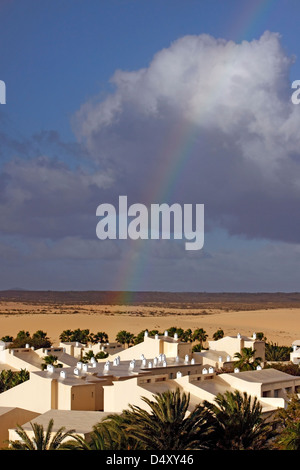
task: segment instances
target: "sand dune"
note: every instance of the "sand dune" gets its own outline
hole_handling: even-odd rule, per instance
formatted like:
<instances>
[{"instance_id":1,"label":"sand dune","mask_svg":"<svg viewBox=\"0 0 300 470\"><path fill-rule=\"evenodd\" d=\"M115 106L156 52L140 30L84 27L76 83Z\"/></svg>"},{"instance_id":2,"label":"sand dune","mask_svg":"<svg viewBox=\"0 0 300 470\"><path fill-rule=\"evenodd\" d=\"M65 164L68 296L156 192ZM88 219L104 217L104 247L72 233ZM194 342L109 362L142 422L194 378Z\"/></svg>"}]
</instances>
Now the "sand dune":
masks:
<instances>
[{"instance_id":1,"label":"sand dune","mask_svg":"<svg viewBox=\"0 0 300 470\"><path fill-rule=\"evenodd\" d=\"M262 331L269 341L283 345L289 345L295 340L300 338L300 308L279 308L233 311L227 311L211 308L207 310L203 309L189 308L185 310L181 308L172 307L137 305L116 305L70 304L45 304L25 302L11 302L1 301L0 306L0 337L7 335L15 336L20 330L26 330L31 334L40 329L46 332L56 346L59 341L59 334L66 329L86 328L92 332L105 331L109 336L110 341L114 341L118 331L124 329L136 334L145 328L163 331L173 325L185 329L204 328L211 339L214 332L219 328L224 329L225 336L239 333L247 335Z\"/></svg>"}]
</instances>

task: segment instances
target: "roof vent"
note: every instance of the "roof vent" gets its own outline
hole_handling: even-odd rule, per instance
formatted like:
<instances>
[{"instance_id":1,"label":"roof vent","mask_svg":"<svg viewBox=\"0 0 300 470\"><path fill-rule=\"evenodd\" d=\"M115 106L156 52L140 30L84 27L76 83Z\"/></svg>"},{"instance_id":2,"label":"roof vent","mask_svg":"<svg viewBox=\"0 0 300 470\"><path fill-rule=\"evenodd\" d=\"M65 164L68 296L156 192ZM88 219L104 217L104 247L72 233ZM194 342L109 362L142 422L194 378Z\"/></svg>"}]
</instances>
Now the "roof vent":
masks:
<instances>
[{"instance_id":1,"label":"roof vent","mask_svg":"<svg viewBox=\"0 0 300 470\"><path fill-rule=\"evenodd\" d=\"M159 338L158 334L155 334L155 339L159 339Z\"/></svg>"},{"instance_id":2,"label":"roof vent","mask_svg":"<svg viewBox=\"0 0 300 470\"><path fill-rule=\"evenodd\" d=\"M222 356L219 356L218 360L219 362L223 362Z\"/></svg>"},{"instance_id":3,"label":"roof vent","mask_svg":"<svg viewBox=\"0 0 300 470\"><path fill-rule=\"evenodd\" d=\"M202 374L207 374L208 372L207 368L203 368L202 370Z\"/></svg>"},{"instance_id":4,"label":"roof vent","mask_svg":"<svg viewBox=\"0 0 300 470\"><path fill-rule=\"evenodd\" d=\"M144 337L148 337L149 335L148 331L146 330L144 333Z\"/></svg>"},{"instance_id":5,"label":"roof vent","mask_svg":"<svg viewBox=\"0 0 300 470\"><path fill-rule=\"evenodd\" d=\"M185 356L185 361L183 362L188 363L189 361L189 356L187 353Z\"/></svg>"},{"instance_id":6,"label":"roof vent","mask_svg":"<svg viewBox=\"0 0 300 470\"><path fill-rule=\"evenodd\" d=\"M234 368L234 373L239 373L240 372L239 368Z\"/></svg>"},{"instance_id":7,"label":"roof vent","mask_svg":"<svg viewBox=\"0 0 300 470\"><path fill-rule=\"evenodd\" d=\"M226 360L227 362L231 361L231 356L229 355L227 355Z\"/></svg>"},{"instance_id":8,"label":"roof vent","mask_svg":"<svg viewBox=\"0 0 300 470\"><path fill-rule=\"evenodd\" d=\"M152 368L153 366L152 362L150 360L148 363L148 368Z\"/></svg>"},{"instance_id":9,"label":"roof vent","mask_svg":"<svg viewBox=\"0 0 300 470\"><path fill-rule=\"evenodd\" d=\"M29 349L30 347L31 346L27 343L25 346L26 349Z\"/></svg>"},{"instance_id":10,"label":"roof vent","mask_svg":"<svg viewBox=\"0 0 300 470\"><path fill-rule=\"evenodd\" d=\"M104 372L106 372L110 370L110 363L111 362L107 361L104 366Z\"/></svg>"},{"instance_id":11,"label":"roof vent","mask_svg":"<svg viewBox=\"0 0 300 470\"><path fill-rule=\"evenodd\" d=\"M195 359L193 357L191 360L191 364L194 365L195 363Z\"/></svg>"},{"instance_id":12,"label":"roof vent","mask_svg":"<svg viewBox=\"0 0 300 470\"><path fill-rule=\"evenodd\" d=\"M79 375L79 370L77 367L73 369L75 370L73 371L75 375Z\"/></svg>"},{"instance_id":13,"label":"roof vent","mask_svg":"<svg viewBox=\"0 0 300 470\"><path fill-rule=\"evenodd\" d=\"M211 373L209 374L214 373L214 369L211 365L211 367L209 367L208 372Z\"/></svg>"},{"instance_id":14,"label":"roof vent","mask_svg":"<svg viewBox=\"0 0 300 470\"><path fill-rule=\"evenodd\" d=\"M178 333L174 333L174 339L177 340L178 340Z\"/></svg>"},{"instance_id":15,"label":"roof vent","mask_svg":"<svg viewBox=\"0 0 300 470\"><path fill-rule=\"evenodd\" d=\"M257 337L256 333L254 331L253 335L253 339L256 339Z\"/></svg>"},{"instance_id":16,"label":"roof vent","mask_svg":"<svg viewBox=\"0 0 300 470\"><path fill-rule=\"evenodd\" d=\"M175 362L179 362L179 356L176 356L175 361Z\"/></svg>"},{"instance_id":17,"label":"roof vent","mask_svg":"<svg viewBox=\"0 0 300 470\"><path fill-rule=\"evenodd\" d=\"M262 367L259 365L257 365L256 370L262 370Z\"/></svg>"},{"instance_id":18,"label":"roof vent","mask_svg":"<svg viewBox=\"0 0 300 470\"><path fill-rule=\"evenodd\" d=\"M84 364L80 361L78 362L77 363L77 368L80 369L82 368L82 364Z\"/></svg>"},{"instance_id":19,"label":"roof vent","mask_svg":"<svg viewBox=\"0 0 300 470\"><path fill-rule=\"evenodd\" d=\"M163 367L167 367L167 363L165 359L163 362Z\"/></svg>"},{"instance_id":20,"label":"roof vent","mask_svg":"<svg viewBox=\"0 0 300 470\"><path fill-rule=\"evenodd\" d=\"M66 372L62 370L61 372L60 370L60 377L64 379L65 377L66 379Z\"/></svg>"},{"instance_id":21,"label":"roof vent","mask_svg":"<svg viewBox=\"0 0 300 470\"><path fill-rule=\"evenodd\" d=\"M237 335L238 340L239 339L241 339L241 336L239 332Z\"/></svg>"},{"instance_id":22,"label":"roof vent","mask_svg":"<svg viewBox=\"0 0 300 470\"><path fill-rule=\"evenodd\" d=\"M158 364L158 359L156 356L153 361L154 366L157 366Z\"/></svg>"},{"instance_id":23,"label":"roof vent","mask_svg":"<svg viewBox=\"0 0 300 470\"><path fill-rule=\"evenodd\" d=\"M83 364L82 366L82 370L85 372L89 371L88 370L88 364Z\"/></svg>"},{"instance_id":24,"label":"roof vent","mask_svg":"<svg viewBox=\"0 0 300 470\"><path fill-rule=\"evenodd\" d=\"M53 373L54 371L54 366L50 364L48 364L47 367L47 371Z\"/></svg>"},{"instance_id":25,"label":"roof vent","mask_svg":"<svg viewBox=\"0 0 300 470\"><path fill-rule=\"evenodd\" d=\"M129 368L131 370L133 370L135 366L135 361L131 360L133 361L130 361Z\"/></svg>"},{"instance_id":26,"label":"roof vent","mask_svg":"<svg viewBox=\"0 0 300 470\"><path fill-rule=\"evenodd\" d=\"M142 361L142 366L145 367L147 363L147 361L145 357Z\"/></svg>"},{"instance_id":27,"label":"roof vent","mask_svg":"<svg viewBox=\"0 0 300 470\"><path fill-rule=\"evenodd\" d=\"M167 337L168 337L168 332L166 329L164 332L164 336Z\"/></svg>"},{"instance_id":28,"label":"roof vent","mask_svg":"<svg viewBox=\"0 0 300 470\"><path fill-rule=\"evenodd\" d=\"M182 376L182 374L179 370L176 375L176 378L181 378Z\"/></svg>"}]
</instances>

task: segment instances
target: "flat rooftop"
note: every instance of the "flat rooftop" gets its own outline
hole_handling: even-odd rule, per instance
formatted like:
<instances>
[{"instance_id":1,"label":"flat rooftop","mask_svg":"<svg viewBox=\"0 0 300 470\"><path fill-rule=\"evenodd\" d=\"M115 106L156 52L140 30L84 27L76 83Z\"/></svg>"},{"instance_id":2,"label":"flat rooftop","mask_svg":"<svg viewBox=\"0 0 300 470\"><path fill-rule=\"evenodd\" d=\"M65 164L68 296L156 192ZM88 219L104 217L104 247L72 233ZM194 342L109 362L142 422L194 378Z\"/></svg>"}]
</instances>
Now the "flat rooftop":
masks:
<instances>
[{"instance_id":1,"label":"flat rooftop","mask_svg":"<svg viewBox=\"0 0 300 470\"><path fill-rule=\"evenodd\" d=\"M292 381L296 379L300 379L300 377L293 376L284 372L271 368L270 369L266 369L249 371L245 371L234 374L230 373L229 375L233 375L237 378L244 381L254 383L259 383L263 384L277 382L281 382ZM222 377L222 374L219 376Z\"/></svg>"},{"instance_id":2,"label":"flat rooftop","mask_svg":"<svg viewBox=\"0 0 300 470\"><path fill-rule=\"evenodd\" d=\"M75 433L86 434L92 431L93 426L102 421L106 417L112 413L108 412L94 411L60 410L50 410L45 413L40 415L29 422L25 423L22 427L27 431L32 430L30 423L36 423L42 425L45 430L48 426L50 419L54 420L53 431L55 432L61 427L65 427L66 430L75 429Z\"/></svg>"}]
</instances>

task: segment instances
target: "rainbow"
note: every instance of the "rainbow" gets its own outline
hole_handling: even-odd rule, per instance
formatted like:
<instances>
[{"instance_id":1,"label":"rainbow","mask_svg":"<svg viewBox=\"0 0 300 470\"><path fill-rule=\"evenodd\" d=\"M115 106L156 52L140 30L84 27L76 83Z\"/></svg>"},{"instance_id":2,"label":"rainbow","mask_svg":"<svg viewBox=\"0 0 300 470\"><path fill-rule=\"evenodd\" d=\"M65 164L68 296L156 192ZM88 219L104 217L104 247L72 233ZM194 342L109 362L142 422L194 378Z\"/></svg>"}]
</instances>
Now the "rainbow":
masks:
<instances>
[{"instance_id":1,"label":"rainbow","mask_svg":"<svg viewBox=\"0 0 300 470\"><path fill-rule=\"evenodd\" d=\"M145 199L150 202L155 194L155 202L163 203L167 199L171 200L175 189L184 168L187 164L197 142L197 128L186 120L174 124L160 152L160 159L161 163L158 168L155 183L147 192ZM115 291L122 292L117 294L114 300L120 305L131 302L134 297L134 291L145 290L139 287L145 285L145 280L151 276L150 267L148 260L150 243L141 240L132 243L121 262L119 270L115 280ZM280 0L252 0L239 3L236 13L228 25L228 37L238 43L244 40L252 40L258 28L262 28L260 35L262 34L266 21L274 11ZM217 99L216 90L221 93L220 83L218 87L212 86L205 103L207 107ZM198 123L205 115L203 109L197 118ZM227 83L223 76L222 83Z\"/></svg>"}]
</instances>

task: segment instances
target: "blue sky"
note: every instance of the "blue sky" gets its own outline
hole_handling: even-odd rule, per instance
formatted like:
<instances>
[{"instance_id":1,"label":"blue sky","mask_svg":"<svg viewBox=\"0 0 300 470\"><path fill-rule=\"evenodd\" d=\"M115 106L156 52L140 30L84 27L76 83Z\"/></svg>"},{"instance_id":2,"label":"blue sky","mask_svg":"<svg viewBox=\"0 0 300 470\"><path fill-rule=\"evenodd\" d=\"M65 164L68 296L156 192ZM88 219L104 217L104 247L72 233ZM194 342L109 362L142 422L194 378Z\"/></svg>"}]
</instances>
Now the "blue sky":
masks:
<instances>
[{"instance_id":1,"label":"blue sky","mask_svg":"<svg viewBox=\"0 0 300 470\"><path fill-rule=\"evenodd\" d=\"M289 102L291 80L300 79L299 0L147 0L126 1L102 0L0 0L0 79L5 81L7 89L7 105L0 105L0 289L19 287L30 289L110 289L202 291L294 291L298 289L300 247L299 242L300 226L296 216L299 198L298 109ZM180 169L171 186L166 176L160 183L160 195L168 187L174 188L169 201L205 203L207 216L204 251L188 255L174 243L145 244L100 242L95 235L97 203L114 201L121 190L126 191L133 201L140 198L150 204L159 193L150 190L157 186L164 167L165 175L173 175L175 167ZM228 89L235 84L234 64L241 78L249 71L250 77L245 78L244 93L227 95ZM192 129L175 148L175 130ZM202 91L210 85L208 108L199 115L208 92ZM156 117L146 113L147 106L157 106Z\"/></svg>"}]
</instances>

